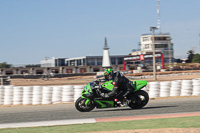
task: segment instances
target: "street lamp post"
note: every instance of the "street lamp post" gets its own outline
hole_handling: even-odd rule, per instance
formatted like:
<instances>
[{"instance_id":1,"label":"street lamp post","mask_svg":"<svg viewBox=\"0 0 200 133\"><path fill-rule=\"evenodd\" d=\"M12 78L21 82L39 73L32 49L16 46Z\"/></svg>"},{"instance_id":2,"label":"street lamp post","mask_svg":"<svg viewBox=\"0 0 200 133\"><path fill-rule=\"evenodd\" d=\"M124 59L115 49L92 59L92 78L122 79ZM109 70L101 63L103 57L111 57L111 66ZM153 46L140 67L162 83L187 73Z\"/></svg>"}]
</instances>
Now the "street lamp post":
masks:
<instances>
[{"instance_id":1,"label":"street lamp post","mask_svg":"<svg viewBox=\"0 0 200 133\"><path fill-rule=\"evenodd\" d=\"M156 60L155 55L155 43L154 42L155 30L159 29L156 27L150 27L150 31L152 31L152 39L153 53L153 70L154 80L157 80L156 73L156 61L155 58Z\"/></svg>"}]
</instances>

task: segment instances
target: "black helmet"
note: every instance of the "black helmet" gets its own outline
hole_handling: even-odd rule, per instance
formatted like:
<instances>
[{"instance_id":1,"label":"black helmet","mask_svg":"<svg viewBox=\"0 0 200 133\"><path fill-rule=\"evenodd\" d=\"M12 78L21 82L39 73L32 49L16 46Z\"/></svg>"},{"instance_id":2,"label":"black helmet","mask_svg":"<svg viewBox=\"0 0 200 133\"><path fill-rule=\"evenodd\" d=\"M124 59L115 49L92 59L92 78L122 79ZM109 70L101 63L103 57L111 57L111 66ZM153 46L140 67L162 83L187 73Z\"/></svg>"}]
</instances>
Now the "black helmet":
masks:
<instances>
[{"instance_id":1,"label":"black helmet","mask_svg":"<svg viewBox=\"0 0 200 133\"><path fill-rule=\"evenodd\" d=\"M109 68L108 68L104 70L104 75L106 80L112 80L113 78L113 73L114 75L113 69Z\"/></svg>"}]
</instances>

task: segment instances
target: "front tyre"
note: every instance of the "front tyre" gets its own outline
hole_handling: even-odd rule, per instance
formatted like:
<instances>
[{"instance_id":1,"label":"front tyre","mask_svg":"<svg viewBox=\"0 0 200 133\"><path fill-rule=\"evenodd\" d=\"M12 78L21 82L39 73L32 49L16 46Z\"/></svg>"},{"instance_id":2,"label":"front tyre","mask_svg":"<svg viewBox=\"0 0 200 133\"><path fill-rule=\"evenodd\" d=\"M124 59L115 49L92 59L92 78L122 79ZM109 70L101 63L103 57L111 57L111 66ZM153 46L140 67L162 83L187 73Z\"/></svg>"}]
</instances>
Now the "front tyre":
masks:
<instances>
[{"instance_id":1,"label":"front tyre","mask_svg":"<svg viewBox=\"0 0 200 133\"><path fill-rule=\"evenodd\" d=\"M81 112L88 112L94 109L95 107L94 101L90 101L87 106L86 104L85 106L86 99L85 99L81 97L80 97L76 100L75 105L76 109Z\"/></svg>"},{"instance_id":2,"label":"front tyre","mask_svg":"<svg viewBox=\"0 0 200 133\"><path fill-rule=\"evenodd\" d=\"M142 90L140 90L134 93L130 97L131 102L128 104L129 107L133 109L139 109L143 107L147 104L149 100L149 96L148 93Z\"/></svg>"}]
</instances>

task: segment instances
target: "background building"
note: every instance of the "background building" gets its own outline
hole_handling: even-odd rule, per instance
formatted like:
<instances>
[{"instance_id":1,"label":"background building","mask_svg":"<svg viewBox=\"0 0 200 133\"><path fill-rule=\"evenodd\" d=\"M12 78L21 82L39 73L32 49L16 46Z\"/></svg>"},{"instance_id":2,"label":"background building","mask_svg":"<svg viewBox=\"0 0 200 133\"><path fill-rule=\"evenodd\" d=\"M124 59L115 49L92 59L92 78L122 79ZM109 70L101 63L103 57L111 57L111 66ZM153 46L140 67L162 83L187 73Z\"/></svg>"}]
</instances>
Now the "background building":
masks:
<instances>
[{"instance_id":1,"label":"background building","mask_svg":"<svg viewBox=\"0 0 200 133\"><path fill-rule=\"evenodd\" d=\"M96 72L103 71L103 56L82 56L84 57L66 58L57 58L53 57L51 58L44 58L46 59L40 61L40 67L10 68L1 69L0 73L3 75L39 75L44 74L42 75L55 74L66 74L87 73L91 73ZM127 55L119 55L109 56L108 48L107 43L107 39L105 38L104 54L106 50L109 59L109 63L110 62L113 69L117 71L122 70L137 70L139 66L139 68L145 69L149 71L152 71L152 57L153 49L152 45L153 43L152 34L143 34L140 38L140 50L134 50L129 56ZM156 62L158 66L162 66L162 70L164 68L164 64L169 64L173 62L174 52L173 47L173 43L171 43L171 35L166 33L167 34L163 34L159 33L161 34L155 34L154 37L155 50L158 55L157 59L156 57Z\"/></svg>"},{"instance_id":2,"label":"background building","mask_svg":"<svg viewBox=\"0 0 200 133\"><path fill-rule=\"evenodd\" d=\"M47 57L45 57L45 59L40 61L41 67L52 67L65 66L65 59L67 58L57 58L53 57L50 59Z\"/></svg>"},{"instance_id":3,"label":"background building","mask_svg":"<svg viewBox=\"0 0 200 133\"><path fill-rule=\"evenodd\" d=\"M174 58L174 54L173 43L171 41L171 35L168 33L163 33L165 34L159 33L161 34L155 34L154 36L155 52L159 52L163 53L164 57L164 60L165 64L172 63ZM135 50L130 54L133 55L150 54L154 53L153 52L153 43L152 34L143 34L142 36L141 34L140 41L140 51L135 51ZM161 60L159 59L155 60L158 62L161 62ZM152 60L149 60L149 63L152 63Z\"/></svg>"},{"instance_id":4,"label":"background building","mask_svg":"<svg viewBox=\"0 0 200 133\"><path fill-rule=\"evenodd\" d=\"M82 56L84 57L66 58L54 58L54 57L50 59L45 58L47 59L41 61L41 67L44 67L48 69L48 72L61 73L81 73L94 72L98 72L103 70L102 66L102 62L103 56ZM114 70L123 70L123 57L127 55L116 55L114 56L110 56L111 64ZM61 69L62 67L62 71ZM60 72L61 71L63 72Z\"/></svg>"}]
</instances>

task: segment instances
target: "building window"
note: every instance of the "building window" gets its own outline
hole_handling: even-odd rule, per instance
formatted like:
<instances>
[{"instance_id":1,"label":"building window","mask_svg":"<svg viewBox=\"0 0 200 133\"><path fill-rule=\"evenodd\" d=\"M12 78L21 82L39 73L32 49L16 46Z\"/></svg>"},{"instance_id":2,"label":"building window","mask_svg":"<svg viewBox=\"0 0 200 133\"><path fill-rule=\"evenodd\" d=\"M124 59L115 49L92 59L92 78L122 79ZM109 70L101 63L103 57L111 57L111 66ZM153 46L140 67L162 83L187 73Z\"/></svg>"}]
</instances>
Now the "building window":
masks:
<instances>
[{"instance_id":1,"label":"building window","mask_svg":"<svg viewBox=\"0 0 200 133\"><path fill-rule=\"evenodd\" d=\"M65 66L65 59L61 59L60 62L60 66Z\"/></svg>"},{"instance_id":2,"label":"building window","mask_svg":"<svg viewBox=\"0 0 200 133\"><path fill-rule=\"evenodd\" d=\"M55 66L65 66L65 59L56 59L55 62Z\"/></svg>"},{"instance_id":3,"label":"building window","mask_svg":"<svg viewBox=\"0 0 200 133\"><path fill-rule=\"evenodd\" d=\"M102 65L102 59L101 58L97 58L97 65Z\"/></svg>"},{"instance_id":4,"label":"building window","mask_svg":"<svg viewBox=\"0 0 200 133\"><path fill-rule=\"evenodd\" d=\"M68 66L69 64L67 60L65 63L65 66Z\"/></svg>"},{"instance_id":5,"label":"building window","mask_svg":"<svg viewBox=\"0 0 200 133\"><path fill-rule=\"evenodd\" d=\"M87 65L95 65L95 59L88 59L87 61Z\"/></svg>"},{"instance_id":6,"label":"building window","mask_svg":"<svg viewBox=\"0 0 200 133\"><path fill-rule=\"evenodd\" d=\"M75 66L75 60L70 60L70 66Z\"/></svg>"},{"instance_id":7,"label":"building window","mask_svg":"<svg viewBox=\"0 0 200 133\"><path fill-rule=\"evenodd\" d=\"M77 62L77 66L81 66L82 65L81 60L82 59L78 59Z\"/></svg>"},{"instance_id":8,"label":"building window","mask_svg":"<svg viewBox=\"0 0 200 133\"><path fill-rule=\"evenodd\" d=\"M158 58L156 60L157 64L159 62L161 62L161 60L162 59Z\"/></svg>"},{"instance_id":9,"label":"building window","mask_svg":"<svg viewBox=\"0 0 200 133\"><path fill-rule=\"evenodd\" d=\"M149 44L145 44L145 49L149 49L149 47L150 49Z\"/></svg>"},{"instance_id":10,"label":"building window","mask_svg":"<svg viewBox=\"0 0 200 133\"><path fill-rule=\"evenodd\" d=\"M167 37L155 37L155 40L159 40L162 41L167 40Z\"/></svg>"},{"instance_id":11,"label":"building window","mask_svg":"<svg viewBox=\"0 0 200 133\"><path fill-rule=\"evenodd\" d=\"M144 63L152 63L154 61L150 60L145 60Z\"/></svg>"},{"instance_id":12,"label":"building window","mask_svg":"<svg viewBox=\"0 0 200 133\"><path fill-rule=\"evenodd\" d=\"M149 41L149 38L147 37L143 37L143 42L148 41Z\"/></svg>"},{"instance_id":13,"label":"building window","mask_svg":"<svg viewBox=\"0 0 200 133\"><path fill-rule=\"evenodd\" d=\"M168 56L169 54L168 53L170 52L164 52L163 55L164 53L164 57Z\"/></svg>"},{"instance_id":14,"label":"building window","mask_svg":"<svg viewBox=\"0 0 200 133\"><path fill-rule=\"evenodd\" d=\"M111 58L111 63L112 65L116 65L116 59L115 58Z\"/></svg>"},{"instance_id":15,"label":"building window","mask_svg":"<svg viewBox=\"0 0 200 133\"><path fill-rule=\"evenodd\" d=\"M155 48L168 48L168 44L155 44Z\"/></svg>"},{"instance_id":16,"label":"building window","mask_svg":"<svg viewBox=\"0 0 200 133\"><path fill-rule=\"evenodd\" d=\"M121 64L123 64L123 58L118 58L118 62L119 66Z\"/></svg>"},{"instance_id":17,"label":"building window","mask_svg":"<svg viewBox=\"0 0 200 133\"><path fill-rule=\"evenodd\" d=\"M82 59L83 61L83 65L86 65L86 59Z\"/></svg>"},{"instance_id":18,"label":"building window","mask_svg":"<svg viewBox=\"0 0 200 133\"><path fill-rule=\"evenodd\" d=\"M169 49L173 50L173 44L172 42L169 46Z\"/></svg>"},{"instance_id":19,"label":"building window","mask_svg":"<svg viewBox=\"0 0 200 133\"><path fill-rule=\"evenodd\" d=\"M58 59L56 59L55 62L55 66L58 66Z\"/></svg>"}]
</instances>

